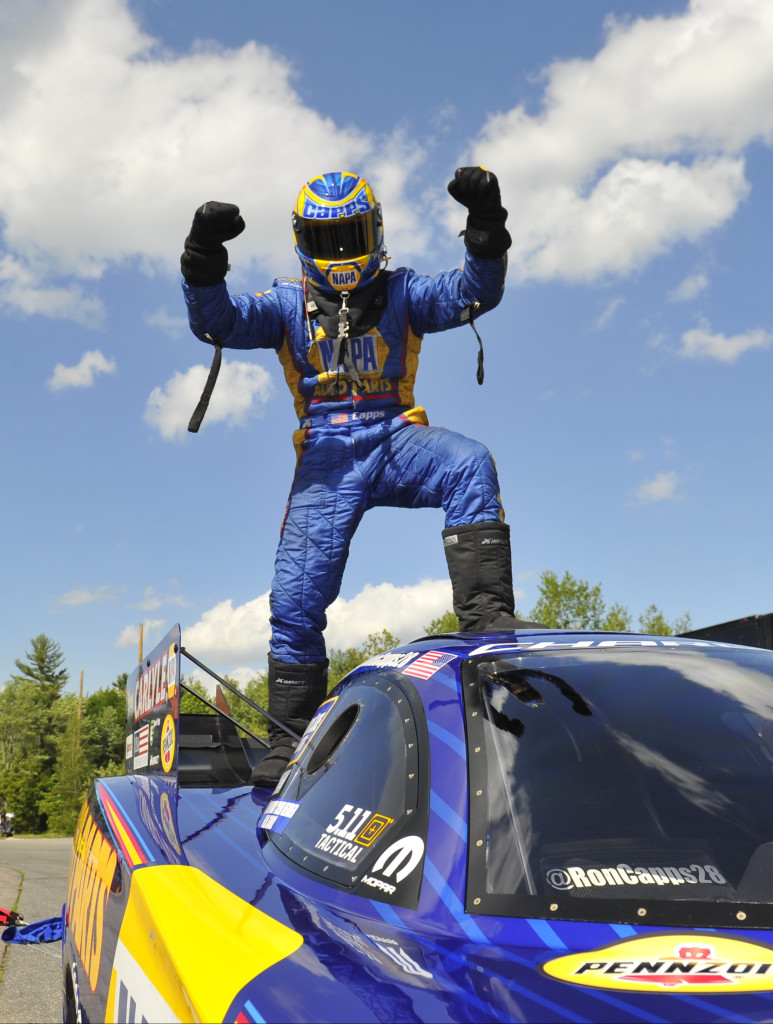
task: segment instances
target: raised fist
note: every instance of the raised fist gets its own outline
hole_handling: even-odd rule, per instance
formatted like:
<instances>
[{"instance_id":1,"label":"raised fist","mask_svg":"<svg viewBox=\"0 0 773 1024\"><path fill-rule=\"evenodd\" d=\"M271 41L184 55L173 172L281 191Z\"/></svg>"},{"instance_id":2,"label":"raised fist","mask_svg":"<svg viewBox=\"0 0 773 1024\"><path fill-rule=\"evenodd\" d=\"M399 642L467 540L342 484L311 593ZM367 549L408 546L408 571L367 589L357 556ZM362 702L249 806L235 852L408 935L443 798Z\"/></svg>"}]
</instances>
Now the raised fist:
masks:
<instances>
[{"instance_id":1,"label":"raised fist","mask_svg":"<svg viewBox=\"0 0 773 1024\"><path fill-rule=\"evenodd\" d=\"M448 191L453 198L475 215L484 217L494 215L497 219L501 218L502 208L499 184L495 174L479 166L458 168L454 177L448 185Z\"/></svg>"},{"instance_id":2,"label":"raised fist","mask_svg":"<svg viewBox=\"0 0 773 1024\"><path fill-rule=\"evenodd\" d=\"M233 204L210 201L196 210L190 232L185 241L185 248L181 258L181 271L187 282L196 286L211 286L221 283L225 278L228 268L228 253L222 243L236 237L245 229L245 223L239 212L239 207Z\"/></svg>"},{"instance_id":3,"label":"raised fist","mask_svg":"<svg viewBox=\"0 0 773 1024\"><path fill-rule=\"evenodd\" d=\"M245 228L245 222L240 214L239 207L233 204L214 201L210 201L198 208L195 213L189 237L193 239L201 248L216 248L224 242L237 237Z\"/></svg>"},{"instance_id":4,"label":"raised fist","mask_svg":"<svg viewBox=\"0 0 773 1024\"><path fill-rule=\"evenodd\" d=\"M502 258L512 242L505 225L507 211L502 205L498 181L494 173L479 166L458 168L447 190L453 198L468 209L467 225L464 234L466 247L471 254L484 258Z\"/></svg>"}]
</instances>

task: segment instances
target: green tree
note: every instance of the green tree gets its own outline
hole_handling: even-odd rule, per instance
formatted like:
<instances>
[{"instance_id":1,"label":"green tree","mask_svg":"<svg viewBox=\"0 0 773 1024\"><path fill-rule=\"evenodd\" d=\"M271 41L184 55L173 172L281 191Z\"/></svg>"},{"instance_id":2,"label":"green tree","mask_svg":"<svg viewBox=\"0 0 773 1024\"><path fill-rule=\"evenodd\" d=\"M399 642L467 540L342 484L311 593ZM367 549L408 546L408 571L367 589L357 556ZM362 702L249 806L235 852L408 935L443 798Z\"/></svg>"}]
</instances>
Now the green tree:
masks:
<instances>
[{"instance_id":1,"label":"green tree","mask_svg":"<svg viewBox=\"0 0 773 1024\"><path fill-rule=\"evenodd\" d=\"M31 640L32 650L26 653L27 662L15 658L15 664L22 676L13 676L14 679L21 678L31 680L36 683L42 699L49 706L59 697L69 678L69 674L63 666L64 656L60 645L42 633Z\"/></svg>"},{"instance_id":2,"label":"green tree","mask_svg":"<svg viewBox=\"0 0 773 1024\"><path fill-rule=\"evenodd\" d=\"M657 635L677 635L691 630L691 619L689 613L685 613L671 624L656 605L651 604L639 618L640 632Z\"/></svg>"},{"instance_id":3,"label":"green tree","mask_svg":"<svg viewBox=\"0 0 773 1024\"><path fill-rule=\"evenodd\" d=\"M440 616L434 619L424 628L427 635L435 635L458 632L459 628L459 620L457 615L453 611L449 610Z\"/></svg>"},{"instance_id":4,"label":"green tree","mask_svg":"<svg viewBox=\"0 0 773 1024\"><path fill-rule=\"evenodd\" d=\"M632 627L631 617L628 609L617 603L615 603L606 611L602 628L608 631L616 631L623 632L630 631Z\"/></svg>"},{"instance_id":5,"label":"green tree","mask_svg":"<svg viewBox=\"0 0 773 1024\"><path fill-rule=\"evenodd\" d=\"M47 823L45 798L53 783L53 771L58 755L58 748L61 735L56 713L63 689L69 677L63 665L64 657L61 646L43 633L31 640L31 650L26 653L26 660L15 659L17 670L0 693L0 802L15 813L18 828L34 832L46 831Z\"/></svg>"},{"instance_id":6,"label":"green tree","mask_svg":"<svg viewBox=\"0 0 773 1024\"><path fill-rule=\"evenodd\" d=\"M0 808L14 812L16 830L35 832L45 830L45 819L41 817L39 801L51 764L41 743L41 738L49 732L50 718L49 710L41 698L39 687L30 679L16 677L8 681L0 693Z\"/></svg>"},{"instance_id":7,"label":"green tree","mask_svg":"<svg viewBox=\"0 0 773 1024\"><path fill-rule=\"evenodd\" d=\"M47 831L66 835L73 833L81 806L96 772L85 751L82 739L83 719L78 713L78 699L72 694L68 694L58 700L53 717L58 731L57 756L51 776L50 784L39 800L40 811L47 816Z\"/></svg>"},{"instance_id":8,"label":"green tree","mask_svg":"<svg viewBox=\"0 0 773 1024\"><path fill-rule=\"evenodd\" d=\"M343 650L335 649L330 653L328 675L328 687L329 691L347 674L368 658L399 645L399 639L393 636L386 628L378 633L370 634L361 647L354 647Z\"/></svg>"},{"instance_id":9,"label":"green tree","mask_svg":"<svg viewBox=\"0 0 773 1024\"><path fill-rule=\"evenodd\" d=\"M548 570L543 572L538 585L540 596L534 608L530 614L530 618L548 627L581 630L632 631L632 617L626 607L616 603L607 609L602 593L601 584L591 585L585 580L577 579L566 571L560 580L556 573ZM640 632L661 635L675 635L690 630L690 615L686 614L678 618L672 623L668 622L662 612L653 603L639 618Z\"/></svg>"},{"instance_id":10,"label":"green tree","mask_svg":"<svg viewBox=\"0 0 773 1024\"><path fill-rule=\"evenodd\" d=\"M125 744L126 710L125 683L123 691L118 684L120 677L109 687L104 687L87 696L83 703L82 740L84 752L94 778L124 774L125 761Z\"/></svg>"},{"instance_id":11,"label":"green tree","mask_svg":"<svg viewBox=\"0 0 773 1024\"><path fill-rule=\"evenodd\" d=\"M267 719L262 715L237 698L229 696L229 701L232 711L233 717L244 724L259 736L267 737ZM268 686L267 673L263 672L249 680L244 689L244 695L264 709L268 710Z\"/></svg>"},{"instance_id":12,"label":"green tree","mask_svg":"<svg viewBox=\"0 0 773 1024\"><path fill-rule=\"evenodd\" d=\"M200 680L181 675L181 682L185 683L193 691L192 693L188 690L181 688L180 699L180 714L213 714L214 712L201 700L197 697L203 697L213 702L206 687Z\"/></svg>"},{"instance_id":13,"label":"green tree","mask_svg":"<svg viewBox=\"0 0 773 1024\"><path fill-rule=\"evenodd\" d=\"M605 609L600 583L592 586L586 581L576 579L567 571L560 580L555 572L549 570L542 573L538 587L540 596L530 615L531 619L551 628L574 629L602 629Z\"/></svg>"}]
</instances>

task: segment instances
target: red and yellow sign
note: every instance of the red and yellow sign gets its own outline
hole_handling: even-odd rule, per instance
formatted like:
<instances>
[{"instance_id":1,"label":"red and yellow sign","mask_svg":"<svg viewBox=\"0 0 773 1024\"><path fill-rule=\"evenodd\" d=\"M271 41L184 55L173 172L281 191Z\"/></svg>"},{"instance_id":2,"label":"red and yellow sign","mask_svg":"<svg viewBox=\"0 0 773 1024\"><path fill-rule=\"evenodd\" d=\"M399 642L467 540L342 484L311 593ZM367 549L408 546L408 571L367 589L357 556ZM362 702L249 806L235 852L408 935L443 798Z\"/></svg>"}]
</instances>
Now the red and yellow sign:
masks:
<instances>
[{"instance_id":1,"label":"red and yellow sign","mask_svg":"<svg viewBox=\"0 0 773 1024\"><path fill-rule=\"evenodd\" d=\"M568 983L603 989L650 992L733 993L773 990L773 948L744 939L725 937L718 934L670 933L642 936L617 942L598 950L567 955L545 962L540 969L547 975Z\"/></svg>"}]
</instances>

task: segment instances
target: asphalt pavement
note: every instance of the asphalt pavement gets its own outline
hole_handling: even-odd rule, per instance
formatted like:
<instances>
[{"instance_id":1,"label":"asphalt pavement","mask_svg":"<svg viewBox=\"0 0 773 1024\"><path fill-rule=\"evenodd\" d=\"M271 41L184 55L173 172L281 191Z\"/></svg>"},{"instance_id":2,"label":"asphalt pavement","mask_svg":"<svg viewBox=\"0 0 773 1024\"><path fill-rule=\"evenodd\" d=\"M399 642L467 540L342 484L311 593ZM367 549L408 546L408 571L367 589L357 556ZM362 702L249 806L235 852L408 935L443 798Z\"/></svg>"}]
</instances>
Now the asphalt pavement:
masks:
<instances>
[{"instance_id":1,"label":"asphalt pavement","mask_svg":"<svg viewBox=\"0 0 773 1024\"><path fill-rule=\"evenodd\" d=\"M20 838L12 837L0 840L0 907L10 910L15 906L28 923L60 915L65 900L72 839ZM61 945L57 943L30 945L7 945L0 942L0 1020L5 1024L22 1024L33 1021L43 1024L59 1024L62 1020L62 990Z\"/></svg>"}]
</instances>

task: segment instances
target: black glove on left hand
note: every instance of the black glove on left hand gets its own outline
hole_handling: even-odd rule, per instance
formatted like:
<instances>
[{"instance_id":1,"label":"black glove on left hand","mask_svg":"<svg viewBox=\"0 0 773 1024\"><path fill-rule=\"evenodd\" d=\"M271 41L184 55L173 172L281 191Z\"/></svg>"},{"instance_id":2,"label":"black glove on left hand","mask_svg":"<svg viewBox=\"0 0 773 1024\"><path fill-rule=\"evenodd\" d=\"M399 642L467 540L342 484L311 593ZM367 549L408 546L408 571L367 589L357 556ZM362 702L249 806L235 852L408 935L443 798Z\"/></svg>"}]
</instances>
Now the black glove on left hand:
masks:
<instances>
[{"instance_id":1,"label":"black glove on left hand","mask_svg":"<svg viewBox=\"0 0 773 1024\"><path fill-rule=\"evenodd\" d=\"M498 181L494 173L479 166L458 168L454 177L448 185L448 191L455 200L469 209L465 235L465 245L472 254L485 258L501 258L511 245L511 238L505 226L508 211L502 206Z\"/></svg>"},{"instance_id":2,"label":"black glove on left hand","mask_svg":"<svg viewBox=\"0 0 773 1024\"><path fill-rule=\"evenodd\" d=\"M196 210L190 232L185 242L185 249L181 257L181 269L186 281L197 286L216 285L224 280L228 269L228 253L222 243L238 236L246 227L237 205L212 201L204 204Z\"/></svg>"}]
</instances>

